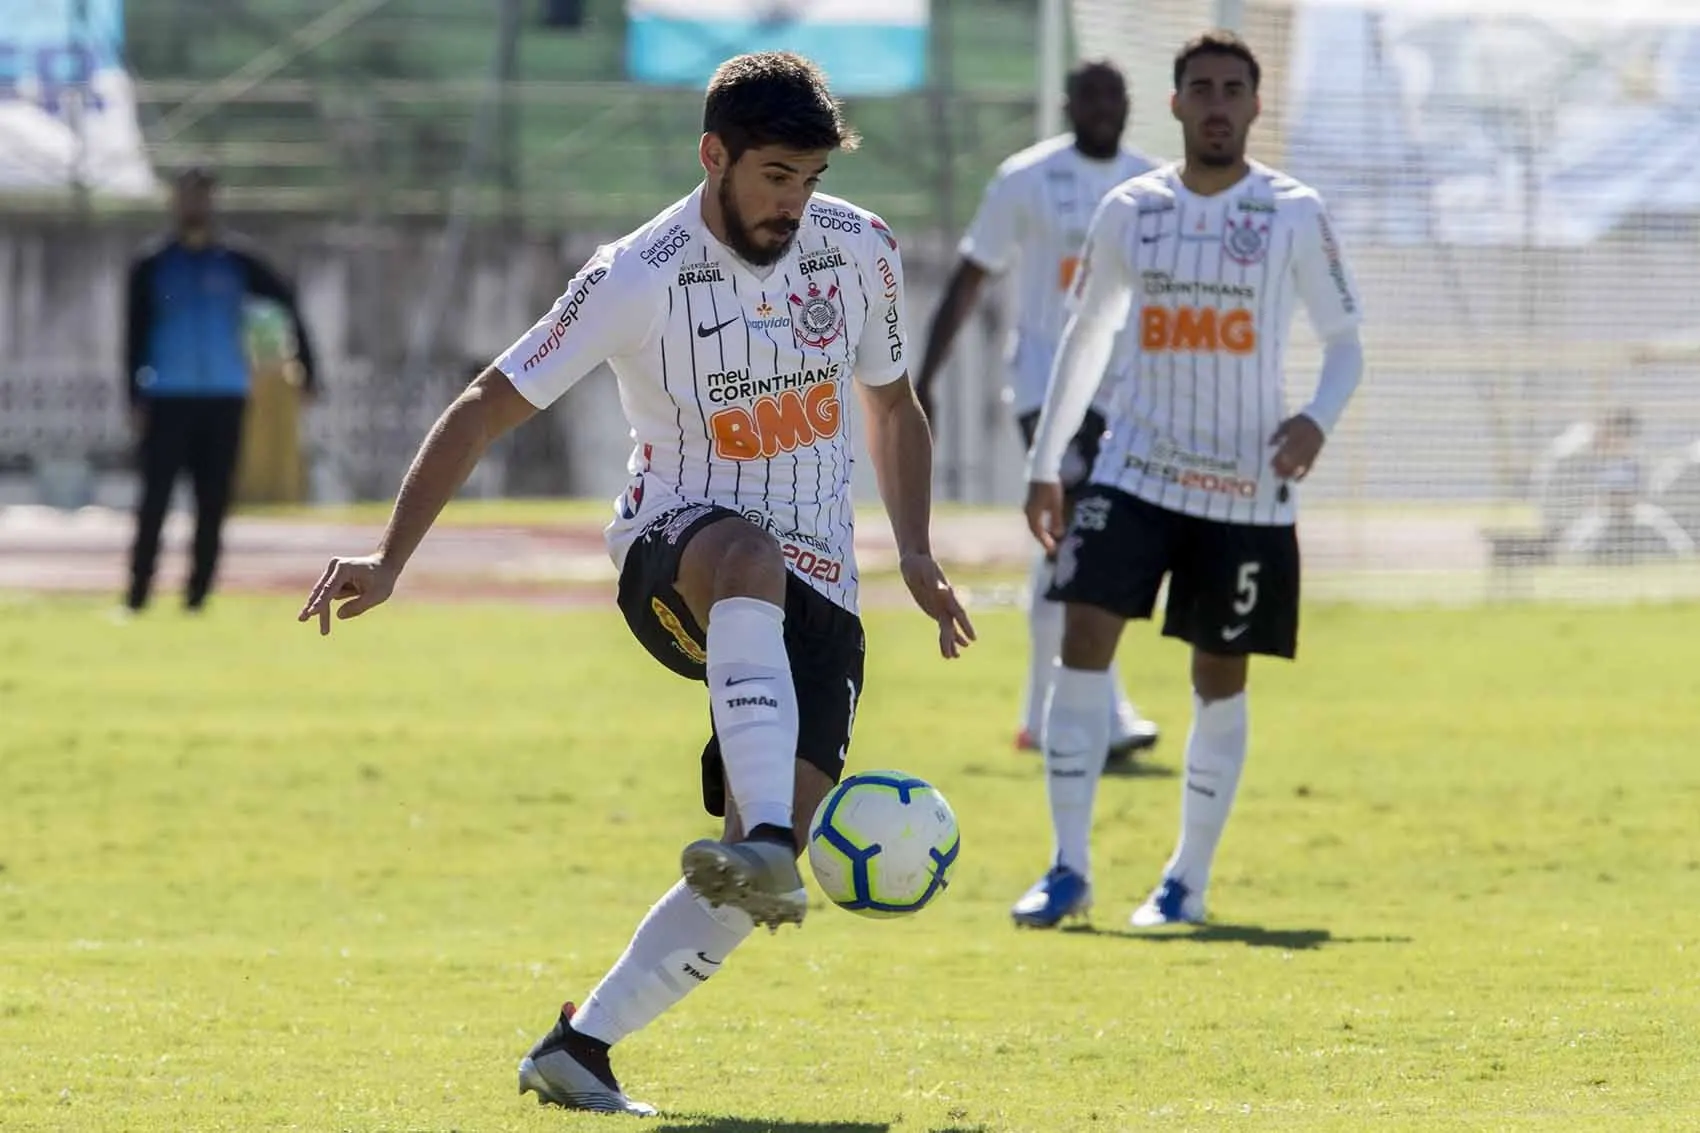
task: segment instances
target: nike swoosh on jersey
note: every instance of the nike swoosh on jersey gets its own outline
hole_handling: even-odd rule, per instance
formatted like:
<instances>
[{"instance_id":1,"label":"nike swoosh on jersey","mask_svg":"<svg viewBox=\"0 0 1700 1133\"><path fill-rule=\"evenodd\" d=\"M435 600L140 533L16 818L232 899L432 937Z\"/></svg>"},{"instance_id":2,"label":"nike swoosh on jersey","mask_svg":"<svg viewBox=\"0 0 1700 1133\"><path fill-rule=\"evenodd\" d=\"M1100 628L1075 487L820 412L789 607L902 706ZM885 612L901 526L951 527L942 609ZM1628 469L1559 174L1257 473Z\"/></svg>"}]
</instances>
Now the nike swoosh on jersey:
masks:
<instances>
[{"instance_id":1,"label":"nike swoosh on jersey","mask_svg":"<svg viewBox=\"0 0 1700 1133\"><path fill-rule=\"evenodd\" d=\"M725 328L738 320L737 316L711 328L699 324L696 329L698 337L706 338L717 334Z\"/></svg>"}]
</instances>

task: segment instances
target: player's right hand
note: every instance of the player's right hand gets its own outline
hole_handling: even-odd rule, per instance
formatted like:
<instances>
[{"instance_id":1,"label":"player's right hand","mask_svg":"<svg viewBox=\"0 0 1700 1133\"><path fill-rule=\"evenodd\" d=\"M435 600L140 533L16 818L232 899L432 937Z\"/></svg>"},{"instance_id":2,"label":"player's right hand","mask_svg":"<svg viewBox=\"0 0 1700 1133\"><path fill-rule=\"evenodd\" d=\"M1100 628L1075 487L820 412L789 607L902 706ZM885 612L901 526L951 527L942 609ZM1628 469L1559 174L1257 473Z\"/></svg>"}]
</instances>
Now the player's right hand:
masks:
<instances>
[{"instance_id":1,"label":"player's right hand","mask_svg":"<svg viewBox=\"0 0 1700 1133\"><path fill-rule=\"evenodd\" d=\"M1058 543L1064 535L1064 500L1061 484L1054 482L1029 482L1025 511L1029 530L1048 554L1054 554Z\"/></svg>"},{"instance_id":2,"label":"player's right hand","mask_svg":"<svg viewBox=\"0 0 1700 1133\"><path fill-rule=\"evenodd\" d=\"M321 636L330 633L332 604L338 601L343 602L336 610L336 617L343 620L356 617L387 600L392 593L397 579L397 572L382 562L376 554L353 558L333 558L298 615L298 622L306 622L317 615L319 619Z\"/></svg>"}]
</instances>

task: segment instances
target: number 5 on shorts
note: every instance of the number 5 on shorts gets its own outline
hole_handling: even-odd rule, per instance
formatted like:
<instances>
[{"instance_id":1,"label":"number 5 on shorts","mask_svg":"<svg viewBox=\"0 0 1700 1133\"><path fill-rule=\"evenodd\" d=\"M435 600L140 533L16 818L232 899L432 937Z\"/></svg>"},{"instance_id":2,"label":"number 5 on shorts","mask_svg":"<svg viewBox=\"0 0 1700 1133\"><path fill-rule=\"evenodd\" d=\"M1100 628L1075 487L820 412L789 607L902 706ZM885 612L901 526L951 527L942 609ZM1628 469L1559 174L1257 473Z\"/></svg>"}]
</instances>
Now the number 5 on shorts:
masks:
<instances>
[{"instance_id":1,"label":"number 5 on shorts","mask_svg":"<svg viewBox=\"0 0 1700 1133\"><path fill-rule=\"evenodd\" d=\"M1233 605L1234 612L1242 617L1250 614L1257 604L1258 598L1257 576L1261 563L1254 561L1242 563L1239 568L1236 592L1236 599Z\"/></svg>"}]
</instances>

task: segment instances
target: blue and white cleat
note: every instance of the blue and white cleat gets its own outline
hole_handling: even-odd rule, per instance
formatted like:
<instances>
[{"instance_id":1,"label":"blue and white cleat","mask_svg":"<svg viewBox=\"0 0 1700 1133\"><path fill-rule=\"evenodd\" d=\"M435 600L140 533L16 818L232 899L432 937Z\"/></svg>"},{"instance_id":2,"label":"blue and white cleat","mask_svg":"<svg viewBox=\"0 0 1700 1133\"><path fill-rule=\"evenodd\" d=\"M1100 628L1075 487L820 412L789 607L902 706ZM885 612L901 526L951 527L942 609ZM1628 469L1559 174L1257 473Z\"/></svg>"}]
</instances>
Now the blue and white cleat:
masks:
<instances>
[{"instance_id":1,"label":"blue and white cleat","mask_svg":"<svg viewBox=\"0 0 1700 1133\"><path fill-rule=\"evenodd\" d=\"M1091 908L1091 887L1086 878L1071 869L1059 864L1054 866L1012 906L1011 915L1017 925L1050 929L1069 916L1084 916Z\"/></svg>"},{"instance_id":2,"label":"blue and white cleat","mask_svg":"<svg viewBox=\"0 0 1700 1133\"><path fill-rule=\"evenodd\" d=\"M1202 894L1196 893L1174 877L1165 877L1162 882L1130 917L1130 924L1136 928L1153 928L1175 925L1201 925L1206 919Z\"/></svg>"}]
</instances>

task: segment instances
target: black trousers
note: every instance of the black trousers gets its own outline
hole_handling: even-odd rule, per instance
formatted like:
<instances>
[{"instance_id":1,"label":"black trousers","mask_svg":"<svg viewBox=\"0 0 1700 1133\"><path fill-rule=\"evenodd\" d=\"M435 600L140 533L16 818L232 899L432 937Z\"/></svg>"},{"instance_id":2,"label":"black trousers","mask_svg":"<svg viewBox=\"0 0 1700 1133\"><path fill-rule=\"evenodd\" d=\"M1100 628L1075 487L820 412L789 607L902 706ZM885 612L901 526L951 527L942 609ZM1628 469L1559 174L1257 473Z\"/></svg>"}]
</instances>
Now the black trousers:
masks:
<instances>
[{"instance_id":1,"label":"black trousers","mask_svg":"<svg viewBox=\"0 0 1700 1133\"><path fill-rule=\"evenodd\" d=\"M127 606L138 611L147 604L156 567L161 531L179 473L188 471L197 503L192 567L185 589L185 601L191 608L200 607L212 587L220 551L222 528L231 502L247 399L239 397L164 397L145 402L146 418L140 442L139 465L142 481L131 564Z\"/></svg>"}]
</instances>

